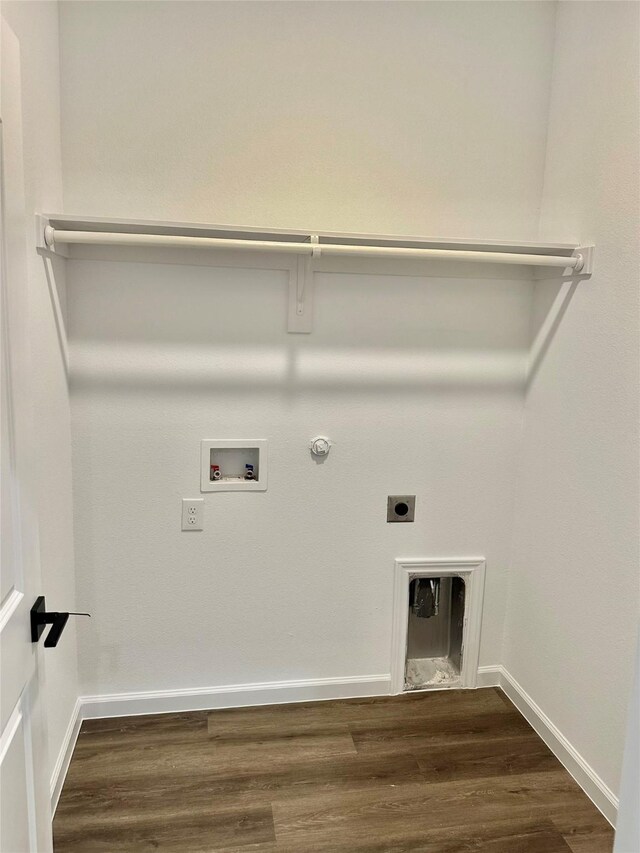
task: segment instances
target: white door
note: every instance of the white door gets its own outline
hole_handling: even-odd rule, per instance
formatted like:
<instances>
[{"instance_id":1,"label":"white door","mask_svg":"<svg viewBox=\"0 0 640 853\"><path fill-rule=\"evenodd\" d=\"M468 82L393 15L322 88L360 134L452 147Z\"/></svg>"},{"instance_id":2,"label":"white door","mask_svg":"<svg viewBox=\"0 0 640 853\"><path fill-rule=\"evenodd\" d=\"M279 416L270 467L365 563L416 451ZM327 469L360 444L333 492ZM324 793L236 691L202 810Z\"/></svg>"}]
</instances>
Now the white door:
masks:
<instances>
[{"instance_id":1,"label":"white door","mask_svg":"<svg viewBox=\"0 0 640 853\"><path fill-rule=\"evenodd\" d=\"M12 30L0 18L0 127L1 175L0 222L1 358L0 581L0 793L1 804L0 853L16 853L52 850L48 762L40 692L38 645L30 642L30 610L40 590L37 516L30 495L32 455L29 381L28 292L24 198L19 44Z\"/></svg>"}]
</instances>

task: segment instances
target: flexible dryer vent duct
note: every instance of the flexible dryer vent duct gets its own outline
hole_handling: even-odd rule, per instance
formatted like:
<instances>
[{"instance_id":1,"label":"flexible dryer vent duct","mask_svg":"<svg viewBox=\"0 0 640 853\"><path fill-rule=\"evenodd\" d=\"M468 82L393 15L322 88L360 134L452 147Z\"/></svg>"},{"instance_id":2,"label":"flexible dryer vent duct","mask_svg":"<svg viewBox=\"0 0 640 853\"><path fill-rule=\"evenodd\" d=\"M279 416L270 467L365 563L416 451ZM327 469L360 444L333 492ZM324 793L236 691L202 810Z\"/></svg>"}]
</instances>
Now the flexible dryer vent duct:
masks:
<instances>
[{"instance_id":1,"label":"flexible dryer vent duct","mask_svg":"<svg viewBox=\"0 0 640 853\"><path fill-rule=\"evenodd\" d=\"M416 578L411 585L411 607L413 614L420 618L428 618L438 615L439 611L440 587L440 578Z\"/></svg>"}]
</instances>

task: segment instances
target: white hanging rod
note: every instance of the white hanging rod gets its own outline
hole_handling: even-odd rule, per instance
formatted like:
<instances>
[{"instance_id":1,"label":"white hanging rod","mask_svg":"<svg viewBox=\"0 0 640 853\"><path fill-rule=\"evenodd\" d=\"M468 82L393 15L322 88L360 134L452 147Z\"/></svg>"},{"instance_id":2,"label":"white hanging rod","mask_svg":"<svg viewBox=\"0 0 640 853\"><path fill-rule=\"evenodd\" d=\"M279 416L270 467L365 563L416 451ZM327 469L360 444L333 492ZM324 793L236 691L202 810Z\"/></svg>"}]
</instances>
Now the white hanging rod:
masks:
<instances>
[{"instance_id":1,"label":"white hanging rod","mask_svg":"<svg viewBox=\"0 0 640 853\"><path fill-rule=\"evenodd\" d=\"M56 243L66 244L114 245L149 247L195 248L211 248L260 252L277 252L317 258L324 255L451 260L467 262L569 268L575 273L585 273L585 255L577 250L570 256L491 251L475 251L452 249L370 245L362 244L318 243L318 237L310 236L311 242L294 242L252 239L232 239L226 238L144 233L133 233L59 229L47 224L44 229L44 241L47 247L53 248Z\"/></svg>"}]
</instances>

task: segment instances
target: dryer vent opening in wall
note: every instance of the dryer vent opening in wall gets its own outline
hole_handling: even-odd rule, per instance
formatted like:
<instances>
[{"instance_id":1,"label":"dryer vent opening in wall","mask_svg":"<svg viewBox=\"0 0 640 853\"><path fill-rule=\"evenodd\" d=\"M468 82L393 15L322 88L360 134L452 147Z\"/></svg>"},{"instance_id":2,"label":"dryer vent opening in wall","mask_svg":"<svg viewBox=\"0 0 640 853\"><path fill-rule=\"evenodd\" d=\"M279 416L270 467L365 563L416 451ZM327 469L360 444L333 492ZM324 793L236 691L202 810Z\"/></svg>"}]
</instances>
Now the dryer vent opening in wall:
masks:
<instances>
[{"instance_id":1,"label":"dryer vent opening in wall","mask_svg":"<svg viewBox=\"0 0 640 853\"><path fill-rule=\"evenodd\" d=\"M448 558L399 559L395 561L391 672L392 692L398 694L406 691L460 688L474 688L477 682L484 589L485 561L482 557Z\"/></svg>"},{"instance_id":2,"label":"dryer vent opening in wall","mask_svg":"<svg viewBox=\"0 0 640 853\"><path fill-rule=\"evenodd\" d=\"M465 583L461 577L416 577L411 582L409 592L407 647L405 671L405 690L422 689L432 687L458 687L461 681L465 603Z\"/></svg>"}]
</instances>

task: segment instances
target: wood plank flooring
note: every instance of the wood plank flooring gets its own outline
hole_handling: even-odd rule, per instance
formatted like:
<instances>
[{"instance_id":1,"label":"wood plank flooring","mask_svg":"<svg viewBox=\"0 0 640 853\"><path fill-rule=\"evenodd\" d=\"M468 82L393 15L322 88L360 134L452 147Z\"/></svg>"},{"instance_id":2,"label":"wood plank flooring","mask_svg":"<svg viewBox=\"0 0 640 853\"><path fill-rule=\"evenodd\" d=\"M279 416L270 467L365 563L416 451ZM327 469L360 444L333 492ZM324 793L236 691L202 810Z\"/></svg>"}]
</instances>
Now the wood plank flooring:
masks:
<instances>
[{"instance_id":1,"label":"wood plank flooring","mask_svg":"<svg viewBox=\"0 0 640 853\"><path fill-rule=\"evenodd\" d=\"M443 691L400 696L88 721L83 724L54 821L55 853L166 851L173 853L447 853L611 853L614 831L500 690L491 688L473 691Z\"/></svg>"}]
</instances>

